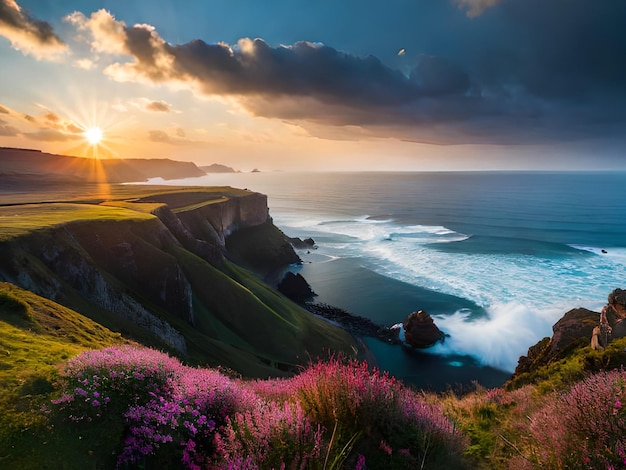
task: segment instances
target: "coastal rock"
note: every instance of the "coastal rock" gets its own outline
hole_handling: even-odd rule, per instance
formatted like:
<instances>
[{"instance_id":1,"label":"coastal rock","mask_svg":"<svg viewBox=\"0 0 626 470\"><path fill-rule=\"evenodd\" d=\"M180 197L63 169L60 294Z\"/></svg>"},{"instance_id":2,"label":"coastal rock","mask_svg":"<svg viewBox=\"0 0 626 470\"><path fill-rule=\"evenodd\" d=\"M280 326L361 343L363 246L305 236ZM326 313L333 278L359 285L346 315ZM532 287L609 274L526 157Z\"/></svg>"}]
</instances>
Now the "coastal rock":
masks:
<instances>
[{"instance_id":1,"label":"coastal rock","mask_svg":"<svg viewBox=\"0 0 626 470\"><path fill-rule=\"evenodd\" d=\"M354 334L365 336L374 337L386 342L392 342L393 334L389 328L378 324L367 318L352 314L340 308L322 303L305 303L305 308L312 313L320 316L337 324Z\"/></svg>"},{"instance_id":2,"label":"coastal rock","mask_svg":"<svg viewBox=\"0 0 626 470\"><path fill-rule=\"evenodd\" d=\"M443 340L445 336L435 324L432 318L427 312L421 310L419 311L410 313L404 323L405 342L413 348L427 348L432 346L439 341Z\"/></svg>"},{"instance_id":3,"label":"coastal rock","mask_svg":"<svg viewBox=\"0 0 626 470\"><path fill-rule=\"evenodd\" d=\"M565 313L552 327L553 336L544 338L529 348L527 355L520 357L513 376L514 378L526 373L532 373L541 367L562 358L575 349L589 346L594 330L598 325L600 314L585 308L575 308ZM607 316L610 325L615 325L615 316L611 312Z\"/></svg>"},{"instance_id":4,"label":"coastal rock","mask_svg":"<svg viewBox=\"0 0 626 470\"><path fill-rule=\"evenodd\" d=\"M577 308L569 311L558 321L553 326L553 335L549 346L546 351L546 361L560 356L567 351L578 346L588 344L592 335L594 327L598 326L599 317L599 313L583 308Z\"/></svg>"},{"instance_id":5,"label":"coastal rock","mask_svg":"<svg viewBox=\"0 0 626 470\"><path fill-rule=\"evenodd\" d=\"M310 299L316 295L304 277L299 273L295 274L289 271L285 275L278 285L277 287L279 291L292 300L299 302L303 302Z\"/></svg>"},{"instance_id":6,"label":"coastal rock","mask_svg":"<svg viewBox=\"0 0 626 470\"><path fill-rule=\"evenodd\" d=\"M315 241L311 238L310 237L305 239L304 240L298 237L287 237L287 239L292 246L297 249L307 249L314 248L315 246Z\"/></svg>"},{"instance_id":7,"label":"coastal rock","mask_svg":"<svg viewBox=\"0 0 626 470\"><path fill-rule=\"evenodd\" d=\"M618 319L626 319L626 290L618 288L609 294L608 299L608 305Z\"/></svg>"}]
</instances>

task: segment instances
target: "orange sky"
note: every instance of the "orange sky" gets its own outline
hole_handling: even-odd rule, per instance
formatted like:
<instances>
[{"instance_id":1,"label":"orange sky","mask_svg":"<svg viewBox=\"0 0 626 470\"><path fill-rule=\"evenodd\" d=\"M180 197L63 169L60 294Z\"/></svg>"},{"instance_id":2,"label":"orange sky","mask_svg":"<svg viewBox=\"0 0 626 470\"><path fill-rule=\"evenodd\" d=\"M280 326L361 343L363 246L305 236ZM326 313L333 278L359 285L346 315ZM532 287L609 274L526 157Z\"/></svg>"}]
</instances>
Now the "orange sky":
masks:
<instances>
[{"instance_id":1,"label":"orange sky","mask_svg":"<svg viewBox=\"0 0 626 470\"><path fill-rule=\"evenodd\" d=\"M212 6L215 10L191 11L209 6L183 0L174 7L171 0L158 0L150 10L104 0L44 5L34 0L0 0L0 146L34 148L53 153L85 156L166 158L193 161L200 165L220 163L242 170L467 170L498 169L624 169L625 106L619 105L623 90L619 67L609 76L559 64L569 59L569 43L576 43L574 28L584 15L562 19L563 32L553 48L559 60L546 61L546 52L530 40L543 32L518 0L508 10L499 1L451 0L427 7L413 4L407 19L373 2L364 2L361 26L347 3L330 15L321 7L302 16L297 10L260 9L246 0L234 17L228 6ZM489 69L476 66L499 55L488 48L497 43L513 58L526 43L525 63L490 62ZM590 45L606 46L604 55L579 56L578 62L612 61L612 49L597 38L588 38ZM596 15L607 17L606 29L623 11L608 6ZM104 135L98 144L88 143L85 131L96 126ZM571 8L579 13L589 5L577 0ZM519 27L513 35L505 26L512 21ZM584 88L594 93L575 95ZM533 0L533 8L547 8ZM537 64L549 64L543 72Z\"/></svg>"}]
</instances>

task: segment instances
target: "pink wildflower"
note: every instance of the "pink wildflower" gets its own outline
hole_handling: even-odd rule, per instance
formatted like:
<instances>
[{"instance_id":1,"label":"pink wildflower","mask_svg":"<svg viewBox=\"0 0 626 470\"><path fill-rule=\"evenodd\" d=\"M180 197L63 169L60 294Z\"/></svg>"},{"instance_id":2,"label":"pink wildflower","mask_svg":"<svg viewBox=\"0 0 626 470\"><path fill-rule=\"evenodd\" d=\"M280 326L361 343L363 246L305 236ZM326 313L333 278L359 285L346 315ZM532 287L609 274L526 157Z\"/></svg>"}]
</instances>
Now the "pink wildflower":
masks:
<instances>
[{"instance_id":1,"label":"pink wildflower","mask_svg":"<svg viewBox=\"0 0 626 470\"><path fill-rule=\"evenodd\" d=\"M381 440L379 448L384 451L387 455L391 456L392 454L392 448L383 440Z\"/></svg>"}]
</instances>

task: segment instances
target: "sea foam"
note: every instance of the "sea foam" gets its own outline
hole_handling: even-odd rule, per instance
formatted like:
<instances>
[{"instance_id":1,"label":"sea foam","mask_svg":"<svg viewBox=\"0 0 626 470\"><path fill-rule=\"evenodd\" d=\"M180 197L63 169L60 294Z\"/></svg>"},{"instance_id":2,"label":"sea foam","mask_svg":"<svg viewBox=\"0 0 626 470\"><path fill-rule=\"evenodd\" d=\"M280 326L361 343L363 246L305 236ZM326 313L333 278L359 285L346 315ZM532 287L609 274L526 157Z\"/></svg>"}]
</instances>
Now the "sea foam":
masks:
<instances>
[{"instance_id":1,"label":"sea foam","mask_svg":"<svg viewBox=\"0 0 626 470\"><path fill-rule=\"evenodd\" d=\"M358 258L362 266L380 274L413 285L471 300L487 312L487 316L477 317L473 312L464 310L447 316L430 311L440 329L451 336L445 342L432 348L429 352L442 355L468 355L476 358L483 364L509 372L514 370L520 355L526 354L529 346L552 334L551 326L568 310L578 307L584 307L599 311L610 291L623 283L625 268L624 259L615 252L610 256L603 256L602 250L592 250L579 247L562 256L539 252L527 255L518 253L466 253L448 252L431 248L434 243L458 243L468 239L468 235L456 232L443 226L400 225L391 220L373 220L364 216L353 219L329 220L307 226L289 227L287 220L282 221L287 229L293 228L321 239L317 255L325 254L335 259L342 257Z\"/></svg>"}]
</instances>

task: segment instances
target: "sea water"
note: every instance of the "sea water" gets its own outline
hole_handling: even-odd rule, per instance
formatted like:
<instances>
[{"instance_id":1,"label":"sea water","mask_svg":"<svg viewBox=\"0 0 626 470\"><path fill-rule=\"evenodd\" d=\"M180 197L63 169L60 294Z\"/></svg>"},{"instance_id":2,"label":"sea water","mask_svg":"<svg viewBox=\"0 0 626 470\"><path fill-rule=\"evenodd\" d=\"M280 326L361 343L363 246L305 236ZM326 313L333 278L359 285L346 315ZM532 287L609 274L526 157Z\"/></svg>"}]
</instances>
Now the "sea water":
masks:
<instances>
[{"instance_id":1,"label":"sea water","mask_svg":"<svg viewBox=\"0 0 626 470\"><path fill-rule=\"evenodd\" d=\"M304 264L291 268L303 275L318 295L316 300L340 307L388 326L403 321L411 311L424 310L430 313L441 330L450 336L443 343L424 351L412 352L371 339L365 339L380 367L411 384L438 389L477 381L488 387L502 384L510 375L519 359L534 343L551 334L551 327L567 310L582 306L599 312L613 288L626 288L626 173L519 172L363 173L254 173L216 174L168 183L195 185L228 185L266 193L273 222L288 235L315 239L316 249L299 251Z\"/></svg>"}]
</instances>

